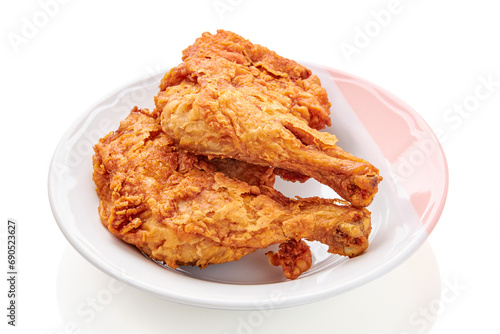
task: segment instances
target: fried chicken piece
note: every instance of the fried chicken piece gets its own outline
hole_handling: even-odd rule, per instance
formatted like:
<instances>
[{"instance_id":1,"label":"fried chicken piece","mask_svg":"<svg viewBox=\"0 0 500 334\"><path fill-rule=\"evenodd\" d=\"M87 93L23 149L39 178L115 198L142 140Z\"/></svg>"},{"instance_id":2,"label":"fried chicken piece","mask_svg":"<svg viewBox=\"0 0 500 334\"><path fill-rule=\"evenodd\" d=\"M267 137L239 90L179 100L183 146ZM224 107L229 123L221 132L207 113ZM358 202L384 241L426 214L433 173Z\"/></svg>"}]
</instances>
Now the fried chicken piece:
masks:
<instances>
[{"instance_id":1,"label":"fried chicken piece","mask_svg":"<svg viewBox=\"0 0 500 334\"><path fill-rule=\"evenodd\" d=\"M368 247L368 238L371 228L369 211L363 208L357 208L340 201L315 198L305 199L289 199L266 184L273 184L266 169L254 169L249 180L253 185L236 178L244 178L251 166L240 166L234 161L213 163L204 157L197 156L176 146L171 138L162 131L159 120L146 110L139 111L136 107L126 119L122 121L118 130L105 136L94 147L93 165L94 171L93 178L100 201L99 212L103 224L115 236L135 246L153 259L165 262L168 266L175 268L179 265L196 265L202 268L208 265L236 260L261 248L305 238L328 244L330 252L352 257L361 253ZM218 172L218 167L226 173Z\"/></svg>"},{"instance_id":2,"label":"fried chicken piece","mask_svg":"<svg viewBox=\"0 0 500 334\"><path fill-rule=\"evenodd\" d=\"M159 92L155 98L156 112L161 114L162 128L179 146L197 154L232 158L259 165L277 167L285 178L302 181L308 177L312 177L335 190L340 196L357 206L368 206L372 201L381 180L377 169L371 164L344 151L336 145L336 136L318 130L330 124L329 111L330 106L325 89L321 85L319 80L310 70L259 45L254 44L233 33L220 30L215 34L205 33L183 52L183 63L169 71L162 80Z\"/></svg>"},{"instance_id":3,"label":"fried chicken piece","mask_svg":"<svg viewBox=\"0 0 500 334\"><path fill-rule=\"evenodd\" d=\"M303 273L310 269L312 262L312 255L309 247L303 240L295 241L293 239L285 243L280 244L278 253L273 252L271 251L266 253L267 256L271 265L278 266L282 266L285 277L292 280L298 278Z\"/></svg>"}]
</instances>

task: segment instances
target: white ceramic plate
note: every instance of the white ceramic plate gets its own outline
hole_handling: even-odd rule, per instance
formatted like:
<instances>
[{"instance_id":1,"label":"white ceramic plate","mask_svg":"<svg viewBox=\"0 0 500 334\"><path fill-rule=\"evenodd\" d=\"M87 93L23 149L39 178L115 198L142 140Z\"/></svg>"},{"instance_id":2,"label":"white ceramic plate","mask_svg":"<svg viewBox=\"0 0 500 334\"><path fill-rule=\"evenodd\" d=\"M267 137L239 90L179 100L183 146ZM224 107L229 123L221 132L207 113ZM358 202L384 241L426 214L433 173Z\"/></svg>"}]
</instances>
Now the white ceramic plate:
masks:
<instances>
[{"instance_id":1,"label":"white ceramic plate","mask_svg":"<svg viewBox=\"0 0 500 334\"><path fill-rule=\"evenodd\" d=\"M54 216L63 234L78 252L94 265L114 278L168 300L202 307L243 310L280 308L308 303L334 296L359 286L385 274L409 258L423 243L436 224L444 206L448 184L447 164L441 146L427 124L410 108L388 92L362 79L328 68L306 64L321 80L332 102L332 128L325 129L339 137L338 146L371 162L378 167L384 179L371 206L373 229L368 250L360 256L352 259L326 253L326 247L318 243L311 243L314 261L311 269L297 280L288 282L284 277L281 268L270 266L263 250L249 255L239 261L211 266L202 270L196 267L184 267L174 270L161 266L145 257L133 247L115 238L102 226L97 212L98 200L92 178L92 147L101 137L118 127L120 121L126 117L134 105L151 108L163 73L152 75L127 85L110 94L84 113L63 136L53 156L48 181L49 197ZM278 180L276 187L286 195L337 197L331 189L314 181L298 184Z\"/></svg>"}]
</instances>

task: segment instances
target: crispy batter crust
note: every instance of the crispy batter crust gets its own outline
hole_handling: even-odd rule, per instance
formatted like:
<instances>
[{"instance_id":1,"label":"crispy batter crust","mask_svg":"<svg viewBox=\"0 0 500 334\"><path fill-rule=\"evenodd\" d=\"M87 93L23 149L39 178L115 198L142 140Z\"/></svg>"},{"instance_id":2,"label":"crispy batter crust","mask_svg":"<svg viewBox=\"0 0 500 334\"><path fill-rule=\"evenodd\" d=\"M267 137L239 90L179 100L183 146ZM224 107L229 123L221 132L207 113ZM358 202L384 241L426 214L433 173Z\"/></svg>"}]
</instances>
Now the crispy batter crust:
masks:
<instances>
[{"instance_id":1,"label":"crispy batter crust","mask_svg":"<svg viewBox=\"0 0 500 334\"><path fill-rule=\"evenodd\" d=\"M103 225L117 237L135 246L154 259L162 261L174 269L179 265L190 264L202 267L212 264L233 261L258 249L295 240L305 239L321 241L330 246L330 252L354 257L367 249L370 230L370 214L366 209L353 207L344 202L316 198L306 199L289 199L271 187L274 179L269 177L269 169L253 169L248 183L241 180L252 167L247 165L241 166L235 161L212 163L204 157L197 156L176 146L173 140L162 131L159 120L146 110L139 111L136 107L125 120L121 122L119 129L102 138L94 147L93 176L100 199L99 212Z\"/></svg>"},{"instance_id":2,"label":"crispy batter crust","mask_svg":"<svg viewBox=\"0 0 500 334\"><path fill-rule=\"evenodd\" d=\"M326 93L319 80L311 71L291 60L282 57L264 47L252 43L233 33L220 30L214 35L206 33L183 52L183 63L167 73L162 80L159 93L155 98L156 108L154 113L161 114L162 128L179 146L198 154L233 158L253 164L276 167L286 179L303 181L310 176L331 187L343 198L358 206L368 206L372 201L381 180L378 169L369 163L346 152L336 145L337 139L331 134L317 131L326 125L330 125L329 111L330 105Z\"/></svg>"},{"instance_id":3,"label":"crispy batter crust","mask_svg":"<svg viewBox=\"0 0 500 334\"><path fill-rule=\"evenodd\" d=\"M303 240L296 241L291 239L289 242L280 244L278 253L273 252L271 251L266 253L267 256L271 265L278 266L282 266L285 277L289 279L295 279L308 270L309 270L312 264L312 255L309 247Z\"/></svg>"}]
</instances>

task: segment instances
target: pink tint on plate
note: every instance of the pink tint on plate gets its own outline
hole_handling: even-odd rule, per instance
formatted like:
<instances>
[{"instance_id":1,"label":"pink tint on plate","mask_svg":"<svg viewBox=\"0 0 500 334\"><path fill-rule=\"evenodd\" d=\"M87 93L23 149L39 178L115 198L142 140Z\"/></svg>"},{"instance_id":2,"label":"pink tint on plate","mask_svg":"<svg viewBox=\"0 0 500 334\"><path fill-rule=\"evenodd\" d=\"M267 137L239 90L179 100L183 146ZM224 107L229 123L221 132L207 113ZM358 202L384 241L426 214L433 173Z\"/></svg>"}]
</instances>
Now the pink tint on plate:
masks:
<instances>
[{"instance_id":1,"label":"pink tint on plate","mask_svg":"<svg viewBox=\"0 0 500 334\"><path fill-rule=\"evenodd\" d=\"M331 69L327 69L338 88L390 165L392 173L409 196L411 203L425 227L427 232L431 233L437 222L444 206L448 185L448 171L444 152L437 138L425 121L410 107L392 94L377 86L357 77ZM424 177L411 177L418 174ZM423 178L429 182L421 182Z\"/></svg>"}]
</instances>

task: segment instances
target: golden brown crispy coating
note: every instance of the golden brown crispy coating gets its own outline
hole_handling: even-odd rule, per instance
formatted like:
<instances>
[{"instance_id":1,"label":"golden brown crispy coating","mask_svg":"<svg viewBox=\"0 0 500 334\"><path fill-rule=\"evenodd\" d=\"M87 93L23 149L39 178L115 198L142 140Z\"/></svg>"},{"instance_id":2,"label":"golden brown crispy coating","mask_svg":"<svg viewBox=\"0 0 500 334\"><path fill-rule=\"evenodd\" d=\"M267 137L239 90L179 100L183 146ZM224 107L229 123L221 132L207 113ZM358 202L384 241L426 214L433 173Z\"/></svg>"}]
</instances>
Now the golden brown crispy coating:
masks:
<instances>
[{"instance_id":1,"label":"golden brown crispy coating","mask_svg":"<svg viewBox=\"0 0 500 334\"><path fill-rule=\"evenodd\" d=\"M309 246L302 240L296 241L291 239L289 242L280 244L278 253L273 252L271 251L266 253L270 263L275 266L282 266L285 277L289 279L296 279L303 273L310 269L312 262L312 255Z\"/></svg>"},{"instance_id":2,"label":"golden brown crispy coating","mask_svg":"<svg viewBox=\"0 0 500 334\"><path fill-rule=\"evenodd\" d=\"M293 61L279 56L266 48L252 43L233 33L221 30L215 35L205 33L183 52L183 63L169 71L162 80L159 93L155 98L156 107L155 112L161 115L162 128L179 146L197 154L238 159L253 164L276 167L286 179L303 181L306 177L312 177L334 189L340 196L357 206L366 206L371 203L381 180L377 169L371 164L344 151L336 145L337 137L317 130L330 124L329 113L330 103L319 79L306 68Z\"/></svg>"},{"instance_id":3,"label":"golden brown crispy coating","mask_svg":"<svg viewBox=\"0 0 500 334\"><path fill-rule=\"evenodd\" d=\"M273 187L275 182L275 175L272 168L250 164L237 160L226 158L216 158L209 160L216 170L222 173L227 177L240 180L252 185ZM208 161L204 156L197 156L198 159Z\"/></svg>"},{"instance_id":4,"label":"golden brown crispy coating","mask_svg":"<svg viewBox=\"0 0 500 334\"><path fill-rule=\"evenodd\" d=\"M183 51L183 59L187 71L197 76L202 81L206 79L210 81L215 77L222 75L223 79L231 78L233 84L244 90L253 84L265 86L264 90L259 91L260 95L264 95L268 99L272 99L287 108L284 112L289 113L306 121L309 126L318 130L331 125L330 114L330 103L325 89L321 86L318 78L307 68L293 61L280 56L267 48L251 42L234 33L222 30L218 30L217 34L204 33L195 43ZM230 63L240 65L235 67L225 65ZM212 61L221 59L222 63Z\"/></svg>"},{"instance_id":5,"label":"golden brown crispy coating","mask_svg":"<svg viewBox=\"0 0 500 334\"><path fill-rule=\"evenodd\" d=\"M355 257L367 248L370 229L370 214L366 209L353 207L344 202L316 198L306 199L289 199L270 187L273 179L268 177L269 171L265 169L254 169L249 180L253 185L236 178L244 178L251 166L237 166L239 162L219 163L213 164L204 157L199 157L176 146L173 140L162 131L158 118L153 117L147 110L140 111L136 108L122 121L118 130L107 135L95 145L93 161L94 173L93 177L100 200L99 213L103 224L117 237L133 245L154 259L164 262L173 269L180 265L189 264L204 267L211 264L233 261L258 249L303 238L323 242L329 246L329 252Z\"/></svg>"}]
</instances>

